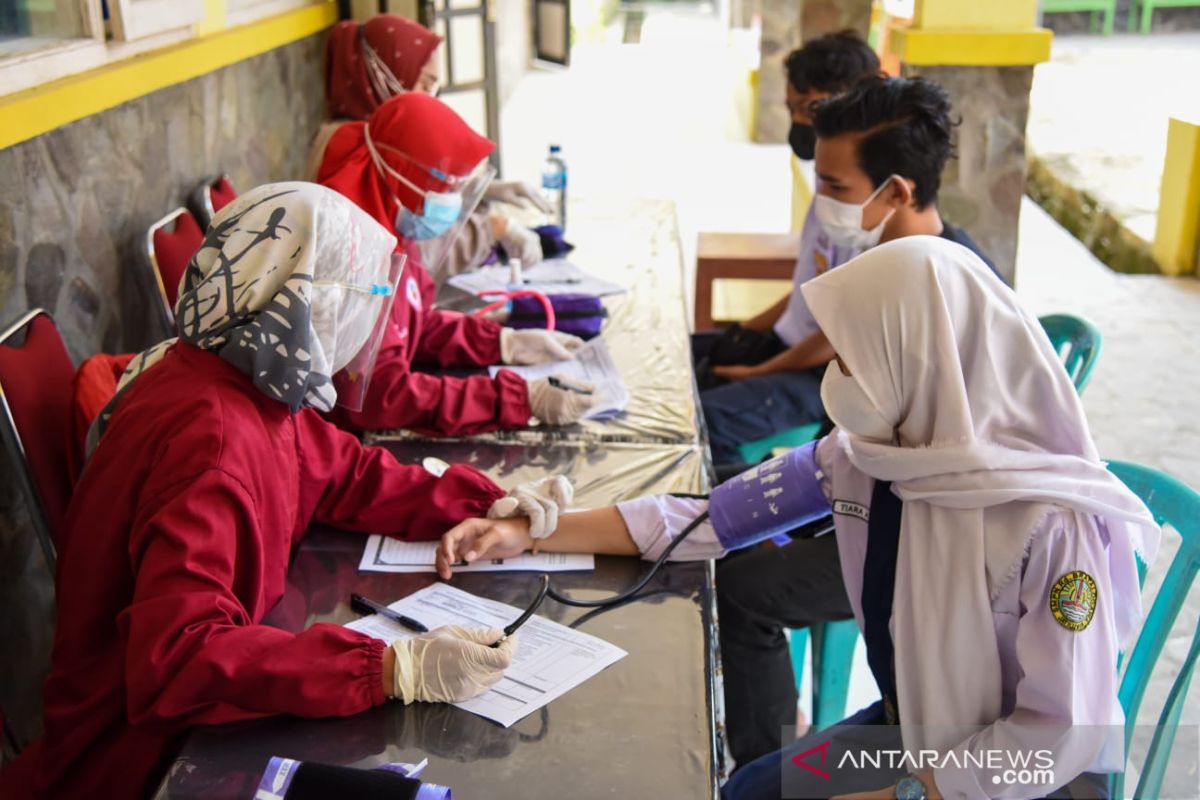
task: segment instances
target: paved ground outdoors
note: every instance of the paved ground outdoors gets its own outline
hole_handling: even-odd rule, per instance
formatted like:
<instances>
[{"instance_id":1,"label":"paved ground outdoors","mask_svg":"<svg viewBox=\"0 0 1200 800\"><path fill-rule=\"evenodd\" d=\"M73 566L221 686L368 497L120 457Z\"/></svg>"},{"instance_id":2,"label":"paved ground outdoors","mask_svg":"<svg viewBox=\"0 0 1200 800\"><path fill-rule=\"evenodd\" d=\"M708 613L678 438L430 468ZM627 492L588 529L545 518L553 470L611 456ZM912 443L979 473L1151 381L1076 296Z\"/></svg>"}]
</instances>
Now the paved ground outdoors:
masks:
<instances>
[{"instance_id":1,"label":"paved ground outdoors","mask_svg":"<svg viewBox=\"0 0 1200 800\"><path fill-rule=\"evenodd\" d=\"M673 6L649 6L636 44L622 44L619 34L576 45L569 71L536 71L525 78L506 107L502 121L506 177L536 180L547 143L563 145L573 194L667 198L676 203L686 268L693 271L697 231L786 231L790 220L790 177L787 146L749 144L745 120L747 63L753 57L755 42L728 33L710 12ZM1035 313L1070 312L1088 317L1104 335L1103 352L1083 401L1102 455L1157 466L1200 488L1200 427L1195 410L1200 392L1200 338L1191 328L1200 318L1200 281L1114 274L1029 199L1023 204L1017 278L1018 293ZM1059 38L1053 62L1037 68L1029 134L1032 146L1047 157L1061 156L1092 189L1126 208L1131 224L1143 226L1154 210L1167 115L1185 100L1200 102L1192 80L1200 63L1200 35L1169 35ZM1145 704L1156 714L1196 627L1200 598L1193 592ZM851 711L877 698L860 645L850 699ZM1193 685L1185 722L1200 723L1200 686ZM1150 574L1151 591L1161 578L1161 568Z\"/></svg>"},{"instance_id":2,"label":"paved ground outdoors","mask_svg":"<svg viewBox=\"0 0 1200 800\"><path fill-rule=\"evenodd\" d=\"M1200 32L1181 33L1119 34L1112 36L1071 35L1055 37L1051 61L1036 66L1027 133L1030 148L1069 184L1087 191L1145 241L1153 239L1169 116L1200 121L1200 95L1191 78L1200 72Z\"/></svg>"}]
</instances>

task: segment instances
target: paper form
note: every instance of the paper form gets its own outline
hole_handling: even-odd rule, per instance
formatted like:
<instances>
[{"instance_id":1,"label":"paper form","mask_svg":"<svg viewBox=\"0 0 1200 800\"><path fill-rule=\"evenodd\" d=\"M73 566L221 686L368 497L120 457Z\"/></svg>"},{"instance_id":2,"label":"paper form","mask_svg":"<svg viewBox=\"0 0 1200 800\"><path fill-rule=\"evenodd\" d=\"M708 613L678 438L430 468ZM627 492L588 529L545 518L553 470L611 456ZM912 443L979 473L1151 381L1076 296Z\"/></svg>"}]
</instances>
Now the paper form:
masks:
<instances>
[{"instance_id":1,"label":"paper form","mask_svg":"<svg viewBox=\"0 0 1200 800\"><path fill-rule=\"evenodd\" d=\"M436 552L439 542L407 542L380 535L371 535L368 539L359 567L360 571L403 573L432 572L436 570ZM594 557L590 554L527 553L505 559L488 559L469 564L462 564L454 567L455 572L534 571L540 572L589 571L594 569Z\"/></svg>"},{"instance_id":2,"label":"paper form","mask_svg":"<svg viewBox=\"0 0 1200 800\"><path fill-rule=\"evenodd\" d=\"M585 419L601 419L616 415L628 405L630 398L628 390L603 339L597 336L575 351L574 358L569 360L535 365L517 366L493 366L488 369L493 378L502 369L511 370L523 377L527 382L557 374L570 378L585 380L595 385L595 403L584 416Z\"/></svg>"},{"instance_id":3,"label":"paper form","mask_svg":"<svg viewBox=\"0 0 1200 800\"><path fill-rule=\"evenodd\" d=\"M585 294L604 296L626 292L625 287L592 276L571 262L564 259L549 259L522 271L523 283L519 285L512 285L510 271L507 266L487 267L474 271L453 276L448 279L448 284L474 295L484 291L502 291L518 289L535 290L547 295L560 294Z\"/></svg>"},{"instance_id":4,"label":"paper form","mask_svg":"<svg viewBox=\"0 0 1200 800\"><path fill-rule=\"evenodd\" d=\"M454 705L508 727L551 702L627 655L626 651L598 638L535 615L518 630L518 649L513 663L499 682L480 696ZM431 629L448 624L476 627L502 628L516 619L524 610L510 605L479 597L439 582L388 605L391 609L421 622ZM349 623L346 627L388 642L411 638L417 634L379 615L371 615Z\"/></svg>"}]
</instances>

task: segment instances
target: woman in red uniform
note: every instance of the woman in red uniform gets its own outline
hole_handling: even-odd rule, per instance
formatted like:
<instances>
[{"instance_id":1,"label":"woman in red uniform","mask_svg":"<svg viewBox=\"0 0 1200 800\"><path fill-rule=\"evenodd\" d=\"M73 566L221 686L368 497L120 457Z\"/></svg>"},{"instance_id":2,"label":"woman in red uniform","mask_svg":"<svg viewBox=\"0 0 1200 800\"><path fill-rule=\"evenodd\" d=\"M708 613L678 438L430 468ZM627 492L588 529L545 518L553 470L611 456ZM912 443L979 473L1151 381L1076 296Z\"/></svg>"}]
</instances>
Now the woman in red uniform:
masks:
<instances>
[{"instance_id":1,"label":"woman in red uniform","mask_svg":"<svg viewBox=\"0 0 1200 800\"><path fill-rule=\"evenodd\" d=\"M381 448L366 448L319 416L361 386L393 283L395 238L345 199L314 184L286 183L257 188L219 212L189 267L176 309L180 336L135 357L114 399L95 424L99 437L69 507L57 574L58 621L51 672L44 686L44 736L3 773L3 797L139 797L152 791L171 757L173 745L188 728L283 713L312 717L356 714L393 696L405 700L460 700L480 692L500 677L513 651L487 646L500 632L445 628L391 646L335 624L316 624L297 636L259 623L283 595L290 554L312 524L431 540L465 517L483 514L503 492L471 467L454 466L439 478L419 467L402 466ZM334 382L330 376L345 368L357 380Z\"/></svg>"},{"instance_id":2,"label":"woman in red uniform","mask_svg":"<svg viewBox=\"0 0 1200 800\"><path fill-rule=\"evenodd\" d=\"M527 383L513 372L501 371L494 377L454 378L415 371L413 365L440 367L538 363L567 359L582 342L578 338L553 331L507 329L489 320L432 308L434 289L422 255L440 258L449 248L459 224L479 199L491 173L484 161L495 145L474 132L455 112L434 97L412 92L390 98L374 111L367 122L345 123L330 137L317 178L320 183L338 191L399 236L408 260L368 394L361 412L334 416L339 425L353 429L408 428L432 434L456 435L527 426L531 416L555 425L578 421L590 405L590 396L553 387L545 378ZM415 242L430 244L418 251Z\"/></svg>"},{"instance_id":3,"label":"woman in red uniform","mask_svg":"<svg viewBox=\"0 0 1200 800\"><path fill-rule=\"evenodd\" d=\"M416 22L393 14L379 14L362 23L345 19L330 30L326 56L326 95L331 121L322 127L316 138L305 179L314 179L330 135L346 121L366 121L378 106L392 96L409 92L437 95L441 79L441 37ZM479 268L489 257L498 243L508 257L518 259L527 267L544 259L539 234L515 221L505 206L533 207L548 215L552 209L536 189L523 181L495 182L486 188L482 202L466 221L462 231L432 277L438 284L450 276Z\"/></svg>"}]
</instances>

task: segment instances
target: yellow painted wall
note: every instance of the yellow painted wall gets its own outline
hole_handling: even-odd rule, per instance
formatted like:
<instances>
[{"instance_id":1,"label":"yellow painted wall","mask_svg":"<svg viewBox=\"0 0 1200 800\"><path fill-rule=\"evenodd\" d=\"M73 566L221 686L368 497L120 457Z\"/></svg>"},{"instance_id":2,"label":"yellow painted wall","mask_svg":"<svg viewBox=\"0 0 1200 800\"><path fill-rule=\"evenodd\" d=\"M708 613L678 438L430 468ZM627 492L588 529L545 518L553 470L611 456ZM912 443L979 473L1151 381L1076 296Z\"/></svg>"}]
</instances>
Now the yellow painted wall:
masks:
<instances>
[{"instance_id":1,"label":"yellow painted wall","mask_svg":"<svg viewBox=\"0 0 1200 800\"><path fill-rule=\"evenodd\" d=\"M1200 247L1200 119L1188 121L1171 117L1169 123L1167 149L1163 172L1153 252L1156 259L1166 273L1176 275L1197 271L1197 252Z\"/></svg>"},{"instance_id":2,"label":"yellow painted wall","mask_svg":"<svg viewBox=\"0 0 1200 800\"><path fill-rule=\"evenodd\" d=\"M101 68L0 98L0 150L54 129L172 85L177 84L312 35L332 26L337 20L336 2L326 2L235 28L218 30L185 42L107 65ZM206 17L199 27L206 30L224 22L224 0L206 0Z\"/></svg>"},{"instance_id":3,"label":"yellow painted wall","mask_svg":"<svg viewBox=\"0 0 1200 800\"><path fill-rule=\"evenodd\" d=\"M927 29L994 30L1027 28L1035 24L1037 17L1037 0L916 0L913 21L913 27Z\"/></svg>"}]
</instances>

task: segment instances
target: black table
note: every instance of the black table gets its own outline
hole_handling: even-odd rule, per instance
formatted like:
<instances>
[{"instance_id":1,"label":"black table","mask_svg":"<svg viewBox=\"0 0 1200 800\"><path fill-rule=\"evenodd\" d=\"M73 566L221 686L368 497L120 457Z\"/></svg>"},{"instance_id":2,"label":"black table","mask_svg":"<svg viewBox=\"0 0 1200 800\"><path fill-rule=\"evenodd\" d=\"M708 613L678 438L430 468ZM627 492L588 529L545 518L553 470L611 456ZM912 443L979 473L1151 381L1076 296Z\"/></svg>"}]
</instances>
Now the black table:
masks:
<instances>
[{"instance_id":1,"label":"black table","mask_svg":"<svg viewBox=\"0 0 1200 800\"><path fill-rule=\"evenodd\" d=\"M270 755L358 766L430 758L427 779L450 786L462 798L714 798L719 764L715 734L717 723L715 599L711 561L668 565L634 602L597 615L546 600L539 613L563 624L573 624L628 651L628 656L510 729L444 704L389 704L345 719L305 720L289 717L194 729L157 795L162 798L250 798ZM486 442L404 441L385 445L404 463L418 463L430 456L475 466L506 487L553 472L569 475L577 487L577 506L595 506L650 493L708 490L708 461L697 447L593 442L554 442L535 446ZM309 534L290 566L286 594L264 622L297 632L316 622L346 623L354 617L347 604L352 591L389 603L434 582L433 574L360 573L357 569L366 539L359 535L320 529ZM623 590L649 567L634 558L598 557L594 573L557 573L554 585L587 600ZM527 603L535 582L530 572L457 575L451 583L466 591L519 606Z\"/></svg>"},{"instance_id":2,"label":"black table","mask_svg":"<svg viewBox=\"0 0 1200 800\"><path fill-rule=\"evenodd\" d=\"M456 798L519 798L523 800L607 798L704 798L716 795L714 594L710 561L670 565L654 578L642 599L597 615L547 600L539 613L604 639L628 651L627 657L509 729L448 705L390 703L347 719L306 720L288 717L194 729L157 794L158 798L249 799L270 755L365 767L391 762L429 760L426 779L452 787ZM296 632L317 621L344 623L354 618L347 604L351 591L390 602L434 582L432 574L358 573L363 537L334 531L312 532L290 566L288 592L265 622ZM632 558L598 557L595 572L556 574L554 584L584 598L596 598L627 586L648 566ZM527 601L534 584L529 573L494 573L455 576L453 585L479 595L518 605Z\"/></svg>"}]
</instances>

